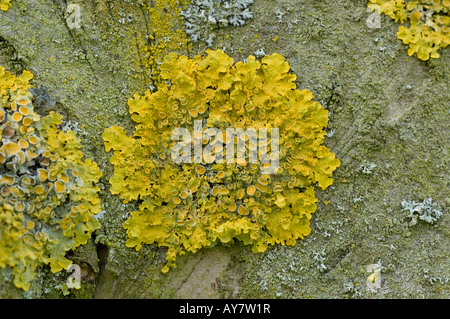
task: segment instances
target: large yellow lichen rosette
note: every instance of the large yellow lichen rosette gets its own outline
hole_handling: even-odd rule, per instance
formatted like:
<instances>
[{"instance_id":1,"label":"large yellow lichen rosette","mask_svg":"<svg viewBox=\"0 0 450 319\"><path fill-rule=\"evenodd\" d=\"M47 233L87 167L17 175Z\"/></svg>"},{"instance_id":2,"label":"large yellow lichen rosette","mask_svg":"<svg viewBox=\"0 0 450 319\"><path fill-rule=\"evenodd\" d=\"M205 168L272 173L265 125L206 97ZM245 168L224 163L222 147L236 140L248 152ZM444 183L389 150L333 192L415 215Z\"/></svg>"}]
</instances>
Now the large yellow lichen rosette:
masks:
<instances>
[{"instance_id":1,"label":"large yellow lichen rosette","mask_svg":"<svg viewBox=\"0 0 450 319\"><path fill-rule=\"evenodd\" d=\"M318 102L312 101L312 92L296 89L295 76L289 73L290 66L279 53L264 57L260 62L250 55L245 63L237 62L220 50L214 51L208 50L206 57L197 56L193 59L173 54L167 56L161 66L161 75L166 82L153 93L148 91L129 100L129 110L136 125L133 136L128 136L124 129L116 126L106 129L103 134L106 150L115 152L110 161L115 167L114 175L110 180L112 194L119 194L125 202L140 200L139 210L132 213L124 225L128 235L127 246L140 249L141 245L155 243L169 248L166 255L168 263L161 271L166 272L174 263L177 256L187 251L194 252L203 247L213 246L217 242L228 243L236 239L253 246L253 252L264 252L269 245L280 244L294 245L298 238L302 238L310 233L310 217L316 211L315 183L325 190L332 182L332 173L341 163L323 144L329 114ZM240 151L249 153L255 149L267 149L266 158L279 160L276 169L271 172L266 168L273 161L251 160L237 155ZM177 151L188 153L186 162L175 162L174 149L181 144L188 147ZM227 158L231 145L238 144L242 138L241 150L237 145L235 160L231 163ZM248 132L252 130L260 133L255 145L242 131ZM192 139L174 139L182 130L192 133ZM202 154L195 153L196 141L201 140ZM227 129L233 129L237 135L226 135ZM271 136L272 129L278 129L278 136ZM265 130L267 134L264 139L259 137ZM217 154L222 154L222 163L218 159ZM278 146L273 146L274 138Z\"/></svg>"},{"instance_id":2,"label":"large yellow lichen rosette","mask_svg":"<svg viewBox=\"0 0 450 319\"><path fill-rule=\"evenodd\" d=\"M87 159L83 161L80 142L71 129L65 132L58 130L57 126L61 123L61 115L53 112L43 118L34 112L29 82L33 77L31 73L26 71L17 78L0 66L0 247L0 268L13 267L14 282L17 287L27 290L35 275L35 268L42 264L49 264L53 273L57 272L70 266L72 262L65 258L65 253L69 250L86 243L92 232L101 225L92 216L99 213L101 209L98 194L99 189L95 184L101 175L97 164Z\"/></svg>"}]
</instances>

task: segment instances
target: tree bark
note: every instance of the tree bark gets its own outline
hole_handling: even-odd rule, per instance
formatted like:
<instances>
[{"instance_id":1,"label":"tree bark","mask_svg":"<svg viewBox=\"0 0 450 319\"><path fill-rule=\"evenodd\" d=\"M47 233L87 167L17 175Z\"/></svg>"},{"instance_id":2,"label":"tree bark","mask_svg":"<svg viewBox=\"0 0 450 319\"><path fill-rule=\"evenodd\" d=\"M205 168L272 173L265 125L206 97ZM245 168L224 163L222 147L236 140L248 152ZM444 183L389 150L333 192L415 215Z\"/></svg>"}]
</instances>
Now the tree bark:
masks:
<instances>
[{"instance_id":1,"label":"tree bark","mask_svg":"<svg viewBox=\"0 0 450 319\"><path fill-rule=\"evenodd\" d=\"M80 130L85 156L97 162L104 173L100 185L103 211L102 226L87 244L67 255L82 267L82 289L72 289L70 296L63 296L57 286L66 280L68 273L52 274L46 266L40 267L29 291L25 292L13 287L10 269L0 269L0 298L282 298L449 298L449 217L448 173L449 165L449 50L441 50L441 58L424 61L407 55L408 48L395 36L399 25L386 16L381 16L380 28L369 28L371 13L366 11L367 2L360 0L312 1L282 1L256 0L251 9L255 17L242 27L227 27L220 30L215 41L217 46L238 61L262 49L267 54L278 52L286 58L297 77L297 88L310 90L329 113L328 135L324 142L342 162L334 175L334 184L325 191L317 190L318 208L311 221L311 234L292 247L275 246L260 254L253 254L250 248L238 243L205 249L195 254L188 253L177 258L177 268L163 275L160 270L165 263L165 249L149 244L138 252L125 246L127 236L122 225L128 214L137 207L133 204L123 204L119 198L110 194L108 181L114 172L101 137L105 128L117 125L133 131L133 123L128 112L127 99L149 88L151 81L143 61L145 54L132 39L145 39L154 24L138 0L123 1L89 0L68 2L60 0L14 0L8 11L0 13L0 63L16 75L27 69L34 74L33 84L44 98L35 108L41 116L55 110ZM444 215L433 225L420 221L415 225L410 224L401 201L420 202L430 197ZM66 10L71 2L81 6L80 28L69 28ZM372 265L379 265L379 286L370 285L366 279L375 271ZM206 47L203 43L195 43L188 55L204 54Z\"/></svg>"}]
</instances>

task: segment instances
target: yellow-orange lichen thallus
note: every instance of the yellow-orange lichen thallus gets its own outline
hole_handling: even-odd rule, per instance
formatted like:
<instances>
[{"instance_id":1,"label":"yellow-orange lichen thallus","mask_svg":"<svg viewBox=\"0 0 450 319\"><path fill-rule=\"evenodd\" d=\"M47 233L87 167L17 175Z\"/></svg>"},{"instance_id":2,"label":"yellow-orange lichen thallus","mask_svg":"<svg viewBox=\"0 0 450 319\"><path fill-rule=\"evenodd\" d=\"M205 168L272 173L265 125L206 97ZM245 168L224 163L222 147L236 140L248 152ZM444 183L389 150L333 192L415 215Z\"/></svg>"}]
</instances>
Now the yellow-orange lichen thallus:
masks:
<instances>
[{"instance_id":1,"label":"yellow-orange lichen thallus","mask_svg":"<svg viewBox=\"0 0 450 319\"><path fill-rule=\"evenodd\" d=\"M403 23L409 19L410 27L400 26L397 33L398 38L405 44L409 44L408 55L411 56L416 54L419 59L424 61L430 58L439 58L438 50L446 48L450 43L450 0L432 0L424 1L414 0L410 1L398 0L369 0L368 6L373 10L377 10L379 14L385 14L389 16L397 22Z\"/></svg>"},{"instance_id":2,"label":"yellow-orange lichen thallus","mask_svg":"<svg viewBox=\"0 0 450 319\"><path fill-rule=\"evenodd\" d=\"M124 129L116 126L106 129L103 134L106 150L115 152L110 160L114 167L114 175L110 180L112 193L120 195L125 202L141 200L139 210L133 212L124 224L128 235L127 246L139 249L144 244L156 243L168 248L166 256L168 263L161 270L165 272L175 265L176 256L188 251L194 252L203 247L209 247L218 242L229 243L238 240L253 247L253 252L264 252L269 245L282 244L291 245L310 233L309 220L316 209L315 184L324 189L332 183L332 172L341 164L323 143L329 113L317 102L313 101L311 92L297 89L295 83L296 76L289 72L290 66L279 53L264 57L260 62L251 55L245 62L236 62L222 51L207 50L205 57L197 56L193 59L170 53L161 65L160 75L166 81L156 91L134 96L129 102L129 110L136 125L133 136L129 136ZM226 137L207 135L207 129L214 128L223 133L227 128L243 129L279 128L279 168L272 174L265 173L261 164L242 161L222 163L211 162L204 152L201 159L178 164L172 160L171 150L178 141L172 139L173 130L184 128L193 133L197 120L204 124L204 131L200 131L202 143L206 145L216 138L227 143ZM268 144L269 138L257 143ZM245 147L252 148L249 141ZM274 156L271 149L267 155Z\"/></svg>"},{"instance_id":3,"label":"yellow-orange lichen thallus","mask_svg":"<svg viewBox=\"0 0 450 319\"><path fill-rule=\"evenodd\" d=\"M57 125L61 124L61 115L53 112L43 118L34 112L29 83L33 76L30 72L25 71L17 78L0 66L0 246L0 268L13 267L14 285L27 291L35 275L35 268L42 264L49 264L53 272L57 272L70 266L72 262L65 258L65 253L69 250L86 243L93 231L99 227L99 222L92 217L100 211L100 203L97 193L99 189L95 184L101 175L97 164L87 159L83 162L80 141L73 131L62 132L58 130Z\"/></svg>"}]
</instances>

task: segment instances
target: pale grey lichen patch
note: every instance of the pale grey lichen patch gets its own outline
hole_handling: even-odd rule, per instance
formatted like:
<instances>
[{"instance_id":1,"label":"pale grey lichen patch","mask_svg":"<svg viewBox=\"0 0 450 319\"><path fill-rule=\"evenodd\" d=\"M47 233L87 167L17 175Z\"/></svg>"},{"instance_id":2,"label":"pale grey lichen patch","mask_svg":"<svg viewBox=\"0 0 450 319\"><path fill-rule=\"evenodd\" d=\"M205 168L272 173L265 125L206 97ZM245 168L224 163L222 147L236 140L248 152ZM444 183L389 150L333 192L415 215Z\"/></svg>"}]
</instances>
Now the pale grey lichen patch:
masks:
<instances>
[{"instance_id":1,"label":"pale grey lichen patch","mask_svg":"<svg viewBox=\"0 0 450 319\"><path fill-rule=\"evenodd\" d=\"M361 171L366 174L371 174L373 170L377 165L372 163L364 163L361 168Z\"/></svg>"},{"instance_id":2,"label":"pale grey lichen patch","mask_svg":"<svg viewBox=\"0 0 450 319\"><path fill-rule=\"evenodd\" d=\"M255 56L255 57L260 58L264 57L265 55L266 57L266 53L265 53L263 48L261 48L259 49L254 52Z\"/></svg>"},{"instance_id":3,"label":"pale grey lichen patch","mask_svg":"<svg viewBox=\"0 0 450 319\"><path fill-rule=\"evenodd\" d=\"M100 211L100 212L92 217L96 220L100 220L104 217L105 213L105 211Z\"/></svg>"},{"instance_id":4,"label":"pale grey lichen patch","mask_svg":"<svg viewBox=\"0 0 450 319\"><path fill-rule=\"evenodd\" d=\"M191 41L196 42L200 40L206 43L208 47L212 47L216 36L215 31L219 28L230 26L243 26L246 22L246 20L253 18L253 14L248 7L253 3L253 0L194 0L189 7L181 12L184 19L185 32L190 36Z\"/></svg>"},{"instance_id":5,"label":"pale grey lichen patch","mask_svg":"<svg viewBox=\"0 0 450 319\"><path fill-rule=\"evenodd\" d=\"M303 286L308 265L302 257L306 252L298 246L296 247L277 247L269 250L263 255L253 257L259 258L262 263L256 270L255 276L247 279L247 283L259 290L259 297L267 298L268 297L275 297L298 296L304 293ZM285 255L289 258L284 259Z\"/></svg>"},{"instance_id":6,"label":"pale grey lichen patch","mask_svg":"<svg viewBox=\"0 0 450 319\"><path fill-rule=\"evenodd\" d=\"M417 224L418 219L422 220L430 224L435 224L436 221L442 216L442 212L438 208L437 204L432 202L432 198L427 198L422 203L413 201L410 202L405 200L402 201L401 204L404 210L408 211L408 215L405 217L410 218L409 225L413 226L413 225Z\"/></svg>"},{"instance_id":7,"label":"pale grey lichen patch","mask_svg":"<svg viewBox=\"0 0 450 319\"><path fill-rule=\"evenodd\" d=\"M65 133L66 132L69 130L74 131L76 134L86 136L89 134L86 131L79 127L80 124L77 122L72 122L71 120L65 121L67 120L62 119L62 129Z\"/></svg>"},{"instance_id":8,"label":"pale grey lichen patch","mask_svg":"<svg viewBox=\"0 0 450 319\"><path fill-rule=\"evenodd\" d=\"M436 283L442 285L447 284L449 280L449 277L445 275L441 275L431 274L429 269L428 268L424 268L426 269L423 269L423 277L432 285L434 285Z\"/></svg>"},{"instance_id":9,"label":"pale grey lichen patch","mask_svg":"<svg viewBox=\"0 0 450 319\"><path fill-rule=\"evenodd\" d=\"M313 256L312 259L315 264L317 269L321 272L323 272L327 270L327 268L324 263L326 254L324 249L323 249L319 251L314 251L312 252Z\"/></svg>"},{"instance_id":10,"label":"pale grey lichen patch","mask_svg":"<svg viewBox=\"0 0 450 319\"><path fill-rule=\"evenodd\" d=\"M279 23L283 22L283 15L286 14L279 9L278 8L275 12L275 14Z\"/></svg>"}]
</instances>

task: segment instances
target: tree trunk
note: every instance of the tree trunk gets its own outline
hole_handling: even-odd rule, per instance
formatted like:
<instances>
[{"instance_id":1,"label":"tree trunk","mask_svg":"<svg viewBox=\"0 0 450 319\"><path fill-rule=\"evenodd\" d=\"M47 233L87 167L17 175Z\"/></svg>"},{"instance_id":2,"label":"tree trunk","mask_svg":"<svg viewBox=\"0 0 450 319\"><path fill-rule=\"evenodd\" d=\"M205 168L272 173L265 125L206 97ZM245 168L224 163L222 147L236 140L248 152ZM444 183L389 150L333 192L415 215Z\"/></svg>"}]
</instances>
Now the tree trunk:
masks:
<instances>
[{"instance_id":1,"label":"tree trunk","mask_svg":"<svg viewBox=\"0 0 450 319\"><path fill-rule=\"evenodd\" d=\"M441 50L441 58L424 61L407 54L408 48L397 37L398 24L386 16L381 16L379 28L370 27L371 12L367 12L367 2L360 0L313 1L305 0L256 0L251 8L255 18L240 27L229 26L218 30L214 45L239 61L261 49L268 55L277 52L285 57L297 79L297 88L310 90L330 115L325 143L342 163L335 172L333 185L324 191L317 190L318 208L311 221L311 234L292 247L277 245L258 255L240 243L222 245L177 257L177 267L164 274L160 271L165 262L165 250L154 245L144 246L139 252L125 246L127 235L122 225L136 204L123 204L119 197L111 195L109 179L114 173L101 137L105 128L118 124L132 133L133 125L126 101L136 93L142 93L152 85L146 62L146 55L138 41L145 42L155 23L139 0L124 1L88 0L68 2L61 0L13 0L8 12L0 11L0 64L16 75L27 69L34 74L33 85L44 98L35 108L41 116L57 110L79 132L85 156L98 163L103 173L100 185L103 211L102 225L87 244L69 253L68 257L82 268L82 289L72 289L69 296L64 296L58 286L66 281L67 273L52 274L45 265L37 269L37 276L28 292L13 287L10 268L0 269L0 298L7 298L352 298L449 298L449 259L448 177L449 163L449 50ZM429 198L444 215L433 225L420 220L413 226L401 204L405 201L418 203ZM187 55L205 54L206 44L199 42L188 46ZM81 8L80 20L76 21L68 7L72 2Z\"/></svg>"}]
</instances>

